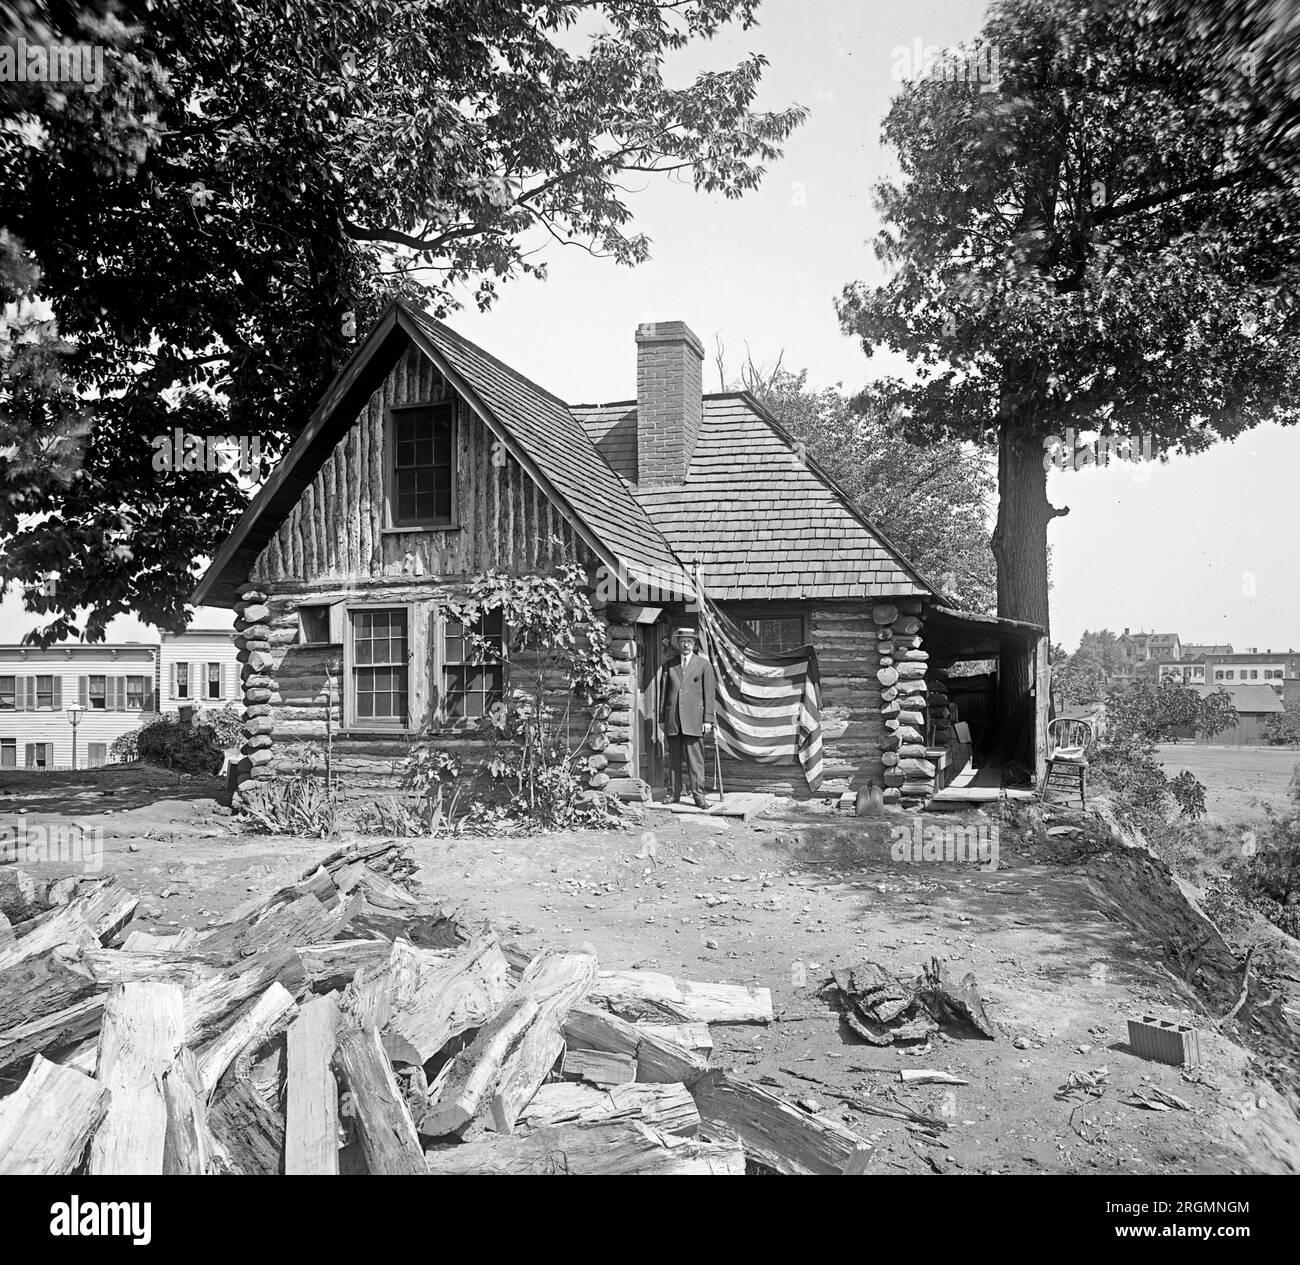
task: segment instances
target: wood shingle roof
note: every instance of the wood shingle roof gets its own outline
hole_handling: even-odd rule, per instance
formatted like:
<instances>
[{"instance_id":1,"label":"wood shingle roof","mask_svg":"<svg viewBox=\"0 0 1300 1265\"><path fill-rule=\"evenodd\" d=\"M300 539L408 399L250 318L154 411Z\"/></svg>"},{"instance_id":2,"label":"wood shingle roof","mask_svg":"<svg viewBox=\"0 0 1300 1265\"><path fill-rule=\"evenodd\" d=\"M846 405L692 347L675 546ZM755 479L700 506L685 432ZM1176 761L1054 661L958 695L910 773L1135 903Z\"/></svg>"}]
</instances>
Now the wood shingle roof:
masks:
<instances>
[{"instance_id":1,"label":"wood shingle roof","mask_svg":"<svg viewBox=\"0 0 1300 1265\"><path fill-rule=\"evenodd\" d=\"M794 443L750 396L740 393L704 397L703 422L684 483L634 488L634 494L685 564L700 563L706 592L720 600L840 599L932 594L936 591L860 513L819 467L800 455ZM635 402L598 406L580 406L573 409L610 465L629 481L636 477Z\"/></svg>"}]
</instances>

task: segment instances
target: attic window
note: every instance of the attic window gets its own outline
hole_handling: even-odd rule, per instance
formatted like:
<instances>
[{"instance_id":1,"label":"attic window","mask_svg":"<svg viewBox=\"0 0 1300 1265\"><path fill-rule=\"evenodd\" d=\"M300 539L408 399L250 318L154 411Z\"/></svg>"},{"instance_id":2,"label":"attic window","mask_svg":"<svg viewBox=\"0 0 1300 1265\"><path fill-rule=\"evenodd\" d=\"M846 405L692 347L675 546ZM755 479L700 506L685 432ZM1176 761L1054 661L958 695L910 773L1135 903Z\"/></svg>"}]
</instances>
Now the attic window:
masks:
<instances>
[{"instance_id":1,"label":"attic window","mask_svg":"<svg viewBox=\"0 0 1300 1265\"><path fill-rule=\"evenodd\" d=\"M390 528L453 526L455 503L455 411L452 403L389 409L385 438L388 518Z\"/></svg>"}]
</instances>

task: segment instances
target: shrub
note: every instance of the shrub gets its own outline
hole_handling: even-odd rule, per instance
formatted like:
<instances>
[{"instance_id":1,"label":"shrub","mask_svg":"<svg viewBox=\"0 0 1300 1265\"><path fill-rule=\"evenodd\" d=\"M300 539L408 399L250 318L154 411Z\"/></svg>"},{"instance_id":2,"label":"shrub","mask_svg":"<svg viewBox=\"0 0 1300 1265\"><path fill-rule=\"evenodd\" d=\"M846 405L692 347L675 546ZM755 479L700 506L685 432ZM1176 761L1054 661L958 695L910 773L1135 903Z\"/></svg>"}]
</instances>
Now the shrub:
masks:
<instances>
[{"instance_id":1,"label":"shrub","mask_svg":"<svg viewBox=\"0 0 1300 1265\"><path fill-rule=\"evenodd\" d=\"M1262 725L1261 732L1266 741L1274 745L1300 745L1300 699L1293 699L1282 713L1274 713L1269 715Z\"/></svg>"},{"instance_id":2,"label":"shrub","mask_svg":"<svg viewBox=\"0 0 1300 1265\"><path fill-rule=\"evenodd\" d=\"M318 769L318 750L308 745L300 755L300 766L290 774L274 776L240 789L239 811L250 823L268 833L316 837L324 838L336 833L339 804L339 790L327 780Z\"/></svg>"}]
</instances>

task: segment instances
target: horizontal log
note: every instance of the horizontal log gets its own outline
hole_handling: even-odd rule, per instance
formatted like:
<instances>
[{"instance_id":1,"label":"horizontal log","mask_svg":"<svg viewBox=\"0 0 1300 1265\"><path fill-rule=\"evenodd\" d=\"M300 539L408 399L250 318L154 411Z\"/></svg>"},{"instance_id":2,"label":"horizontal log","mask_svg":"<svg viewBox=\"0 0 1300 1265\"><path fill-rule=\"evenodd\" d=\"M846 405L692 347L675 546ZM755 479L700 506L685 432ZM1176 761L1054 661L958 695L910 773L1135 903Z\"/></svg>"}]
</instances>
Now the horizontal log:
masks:
<instances>
[{"instance_id":1,"label":"horizontal log","mask_svg":"<svg viewBox=\"0 0 1300 1265\"><path fill-rule=\"evenodd\" d=\"M738 1023L770 1023L774 1017L770 989L748 986L677 981L656 971L601 971L591 993L591 1001L629 1020L646 1019L673 1022Z\"/></svg>"},{"instance_id":2,"label":"horizontal log","mask_svg":"<svg viewBox=\"0 0 1300 1265\"><path fill-rule=\"evenodd\" d=\"M592 1085L569 1082L556 1082L542 1086L521 1115L520 1125L532 1129L564 1124L589 1124L614 1119L636 1119L665 1133L695 1137L701 1120L690 1091L683 1084L622 1084L599 1088Z\"/></svg>"},{"instance_id":3,"label":"horizontal log","mask_svg":"<svg viewBox=\"0 0 1300 1265\"><path fill-rule=\"evenodd\" d=\"M530 1130L508 1138L494 1138L427 1152L428 1171L438 1174L512 1175L744 1175L745 1157L739 1144L729 1141L706 1143L662 1133L633 1120L626 1123L560 1126Z\"/></svg>"}]
</instances>

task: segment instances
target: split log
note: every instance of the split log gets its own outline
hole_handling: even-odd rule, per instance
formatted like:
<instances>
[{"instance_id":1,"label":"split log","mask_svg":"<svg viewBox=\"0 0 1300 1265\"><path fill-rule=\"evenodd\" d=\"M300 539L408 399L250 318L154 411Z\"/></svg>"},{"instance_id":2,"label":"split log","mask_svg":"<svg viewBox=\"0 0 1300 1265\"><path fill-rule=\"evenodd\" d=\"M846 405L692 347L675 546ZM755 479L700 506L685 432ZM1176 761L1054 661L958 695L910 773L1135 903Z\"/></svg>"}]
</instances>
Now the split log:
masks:
<instances>
[{"instance_id":1,"label":"split log","mask_svg":"<svg viewBox=\"0 0 1300 1265\"><path fill-rule=\"evenodd\" d=\"M117 984L140 981L174 983L189 987L221 974L222 966L208 958L178 955L172 951L156 949L133 951L95 947L82 952L82 961L99 986L106 989Z\"/></svg>"},{"instance_id":2,"label":"split log","mask_svg":"<svg viewBox=\"0 0 1300 1265\"><path fill-rule=\"evenodd\" d=\"M78 910L101 944L107 943L110 938L120 932L133 918L139 902L137 897L121 889L111 877L95 884L94 889L79 888L76 900L65 909Z\"/></svg>"},{"instance_id":3,"label":"split log","mask_svg":"<svg viewBox=\"0 0 1300 1265\"><path fill-rule=\"evenodd\" d=\"M0 911L11 923L19 923L39 915L45 909L38 897L38 884L25 871L5 867L0 869Z\"/></svg>"},{"instance_id":4,"label":"split log","mask_svg":"<svg viewBox=\"0 0 1300 1265\"><path fill-rule=\"evenodd\" d=\"M611 778L604 788L605 792L625 802L650 802L652 795L651 789L645 781L636 777L628 778Z\"/></svg>"},{"instance_id":5,"label":"split log","mask_svg":"<svg viewBox=\"0 0 1300 1265\"><path fill-rule=\"evenodd\" d=\"M183 992L178 985L137 982L115 986L109 993L103 1017L95 1077L111 1094L108 1113L92 1141L88 1172L93 1175L161 1174L167 1125L167 1110L161 1083L183 1044L184 1022Z\"/></svg>"},{"instance_id":6,"label":"split log","mask_svg":"<svg viewBox=\"0 0 1300 1265\"><path fill-rule=\"evenodd\" d=\"M390 950L390 941L382 939L358 939L299 946L297 952L301 960L311 989L317 992L327 992L347 988L360 969L373 970L387 960Z\"/></svg>"},{"instance_id":7,"label":"split log","mask_svg":"<svg viewBox=\"0 0 1300 1265\"><path fill-rule=\"evenodd\" d=\"M178 953L188 949L195 944L198 938L198 931L193 928L185 928L178 933L169 935L159 935L140 930L133 930L128 933L119 947L124 952L138 952L161 951Z\"/></svg>"},{"instance_id":8,"label":"split log","mask_svg":"<svg viewBox=\"0 0 1300 1265\"><path fill-rule=\"evenodd\" d=\"M773 1018L770 989L747 986L676 981L667 975L647 971L601 971L591 993L592 1002L630 1020L658 1020L672 1022L735 1023L771 1023Z\"/></svg>"},{"instance_id":9,"label":"split log","mask_svg":"<svg viewBox=\"0 0 1300 1265\"><path fill-rule=\"evenodd\" d=\"M472 1043L451 1060L446 1078L441 1078L436 1097L418 1124L418 1130L423 1136L436 1137L452 1134L464 1128L476 1117L497 1087L505 1059L515 1048L537 1016L537 1001L532 995L520 994L510 1001L499 1014L480 1029Z\"/></svg>"},{"instance_id":10,"label":"split log","mask_svg":"<svg viewBox=\"0 0 1300 1265\"><path fill-rule=\"evenodd\" d=\"M735 1136L742 1142L746 1155L776 1172L788 1175L841 1174L865 1143L846 1127L794 1107L757 1085L715 1069L696 1081L690 1088L701 1117L701 1130L709 1136Z\"/></svg>"},{"instance_id":11,"label":"split log","mask_svg":"<svg viewBox=\"0 0 1300 1265\"><path fill-rule=\"evenodd\" d=\"M428 1152L428 1171L437 1174L530 1175L744 1175L746 1159L739 1143L728 1141L708 1143L662 1133L637 1121L623 1123L558 1126L527 1131L509 1138L490 1139Z\"/></svg>"},{"instance_id":12,"label":"split log","mask_svg":"<svg viewBox=\"0 0 1300 1265\"><path fill-rule=\"evenodd\" d=\"M625 1118L635 1118L663 1132L685 1136L695 1136L700 1124L699 1114L688 1088L679 1084L624 1084L602 1089L582 1084L557 1082L542 1086L520 1116L520 1125L533 1129L572 1123L588 1124Z\"/></svg>"},{"instance_id":13,"label":"split log","mask_svg":"<svg viewBox=\"0 0 1300 1265\"><path fill-rule=\"evenodd\" d=\"M338 1002L333 993L305 1002L287 1033L286 1057L285 1174L337 1175L339 1170L339 1121L337 1085L332 1068L339 1018Z\"/></svg>"},{"instance_id":14,"label":"split log","mask_svg":"<svg viewBox=\"0 0 1300 1265\"><path fill-rule=\"evenodd\" d=\"M6 915L0 911L0 948L16 939L12 924Z\"/></svg>"},{"instance_id":15,"label":"split log","mask_svg":"<svg viewBox=\"0 0 1300 1265\"><path fill-rule=\"evenodd\" d=\"M424 1064L454 1037L482 1025L500 1010L510 995L509 967L495 934L483 934L456 950L421 950L421 974L417 990L392 1017L384 1041L393 1057Z\"/></svg>"},{"instance_id":16,"label":"split log","mask_svg":"<svg viewBox=\"0 0 1300 1265\"><path fill-rule=\"evenodd\" d=\"M259 952L283 950L297 945L329 940L336 931L337 911L330 911L314 895L304 894L288 903L271 909L263 915L228 924L201 936L195 948L204 955L221 956L232 962Z\"/></svg>"},{"instance_id":17,"label":"split log","mask_svg":"<svg viewBox=\"0 0 1300 1265\"><path fill-rule=\"evenodd\" d=\"M59 1051L96 1037L100 1029L105 1003L105 994L97 993L86 997L71 1006L14 1028L0 1036L0 1072L24 1064L37 1054Z\"/></svg>"},{"instance_id":18,"label":"split log","mask_svg":"<svg viewBox=\"0 0 1300 1265\"><path fill-rule=\"evenodd\" d=\"M244 1175L275 1175L282 1172L285 1135L285 1123L282 1116L264 1103L248 1083L237 1081L215 1101L209 1112L209 1125L217 1142L227 1156L235 1172Z\"/></svg>"},{"instance_id":19,"label":"split log","mask_svg":"<svg viewBox=\"0 0 1300 1265\"><path fill-rule=\"evenodd\" d=\"M95 991L96 981L80 965L74 951L62 946L32 958L28 959L0 973L0 1034L69 1007Z\"/></svg>"},{"instance_id":20,"label":"split log","mask_svg":"<svg viewBox=\"0 0 1300 1265\"><path fill-rule=\"evenodd\" d=\"M258 998L247 1006L227 1029L199 1051L197 1056L201 1086L204 1094L210 1097L227 1068L243 1051L260 1047L281 1027L286 1025L297 1012L297 1006L291 994L280 983L273 983Z\"/></svg>"},{"instance_id":21,"label":"split log","mask_svg":"<svg viewBox=\"0 0 1300 1265\"><path fill-rule=\"evenodd\" d=\"M38 1055L21 1085L12 1095L0 1102L0 1175L68 1175L80 1167L88 1142L108 1111L109 1091L92 1078L70 1068L60 1067Z\"/></svg>"},{"instance_id":22,"label":"split log","mask_svg":"<svg viewBox=\"0 0 1300 1265\"><path fill-rule=\"evenodd\" d=\"M714 1041L706 1023L660 1024L644 1022L635 1025L642 1034L651 1034L665 1041L688 1050L700 1052L707 1055L714 1049Z\"/></svg>"},{"instance_id":23,"label":"split log","mask_svg":"<svg viewBox=\"0 0 1300 1265\"><path fill-rule=\"evenodd\" d=\"M183 1047L163 1078L163 1095L167 1111L167 1119L163 1158L164 1175L205 1175L230 1171L230 1163L209 1129L206 1098L202 1091L198 1066L193 1052Z\"/></svg>"},{"instance_id":24,"label":"split log","mask_svg":"<svg viewBox=\"0 0 1300 1265\"><path fill-rule=\"evenodd\" d=\"M359 861L341 869L336 876L339 892L346 894L358 893L363 895L368 905L377 910L405 915L411 912L421 904L420 900L395 881Z\"/></svg>"},{"instance_id":25,"label":"split log","mask_svg":"<svg viewBox=\"0 0 1300 1265\"><path fill-rule=\"evenodd\" d=\"M652 1031L650 1025L636 1025L591 1005L578 1005L570 1011L563 1025L565 1040L575 1048L601 1050L626 1055L637 1059L637 1081L647 1083L690 1083L707 1070L707 1062L697 1054Z\"/></svg>"},{"instance_id":26,"label":"split log","mask_svg":"<svg viewBox=\"0 0 1300 1265\"><path fill-rule=\"evenodd\" d=\"M567 1079L587 1082L596 1086L611 1086L636 1082L637 1067L636 1060L628 1055L610 1052L578 1049L569 1049L565 1052L561 1074Z\"/></svg>"},{"instance_id":27,"label":"split log","mask_svg":"<svg viewBox=\"0 0 1300 1265\"><path fill-rule=\"evenodd\" d=\"M195 1049L221 1032L228 1015L251 998L261 994L273 983L280 983L292 996L299 996L305 991L306 977L297 953L290 948L270 955L260 955L195 985L185 993L186 1044Z\"/></svg>"},{"instance_id":28,"label":"split log","mask_svg":"<svg viewBox=\"0 0 1300 1265\"><path fill-rule=\"evenodd\" d=\"M99 941L93 929L82 915L80 904L62 907L40 919L19 927L20 936L0 948L0 972L4 972L56 948L68 946L76 950L99 946Z\"/></svg>"},{"instance_id":29,"label":"split log","mask_svg":"<svg viewBox=\"0 0 1300 1265\"><path fill-rule=\"evenodd\" d=\"M500 1082L491 1104L492 1126L497 1132L511 1133L521 1110L533 1096L564 1049L561 1027L570 1009L585 998L597 975L597 959L594 953L568 953L551 950L539 954L524 972L519 984L519 993L535 1000L537 1011L532 1023L502 1065Z\"/></svg>"},{"instance_id":30,"label":"split log","mask_svg":"<svg viewBox=\"0 0 1300 1265\"><path fill-rule=\"evenodd\" d=\"M418 1134L376 1029L347 1029L339 1031L333 1064L349 1096L347 1109L353 1117L362 1151L369 1172L383 1175L427 1172Z\"/></svg>"}]
</instances>

